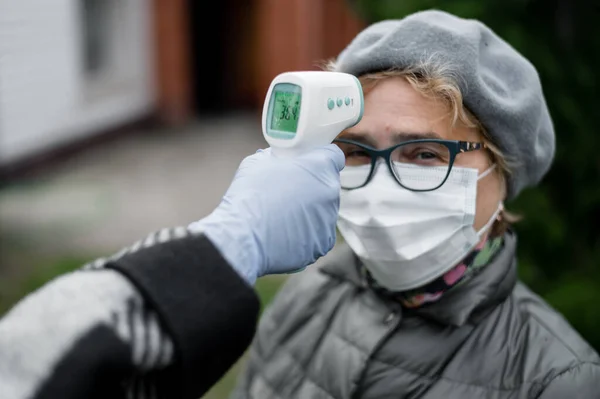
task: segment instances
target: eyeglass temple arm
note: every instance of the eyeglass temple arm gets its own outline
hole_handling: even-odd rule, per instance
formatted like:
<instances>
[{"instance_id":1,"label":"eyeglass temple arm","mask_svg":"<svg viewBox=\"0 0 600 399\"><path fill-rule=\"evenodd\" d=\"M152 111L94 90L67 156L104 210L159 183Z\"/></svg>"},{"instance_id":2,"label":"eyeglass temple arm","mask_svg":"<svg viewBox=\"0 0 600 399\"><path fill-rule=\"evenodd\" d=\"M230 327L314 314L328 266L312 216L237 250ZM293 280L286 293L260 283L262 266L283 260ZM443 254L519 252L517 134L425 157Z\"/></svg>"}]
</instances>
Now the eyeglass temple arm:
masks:
<instances>
[{"instance_id":1,"label":"eyeglass temple arm","mask_svg":"<svg viewBox=\"0 0 600 399\"><path fill-rule=\"evenodd\" d=\"M485 144L477 142L459 141L459 152L461 153L468 152L485 148Z\"/></svg>"}]
</instances>

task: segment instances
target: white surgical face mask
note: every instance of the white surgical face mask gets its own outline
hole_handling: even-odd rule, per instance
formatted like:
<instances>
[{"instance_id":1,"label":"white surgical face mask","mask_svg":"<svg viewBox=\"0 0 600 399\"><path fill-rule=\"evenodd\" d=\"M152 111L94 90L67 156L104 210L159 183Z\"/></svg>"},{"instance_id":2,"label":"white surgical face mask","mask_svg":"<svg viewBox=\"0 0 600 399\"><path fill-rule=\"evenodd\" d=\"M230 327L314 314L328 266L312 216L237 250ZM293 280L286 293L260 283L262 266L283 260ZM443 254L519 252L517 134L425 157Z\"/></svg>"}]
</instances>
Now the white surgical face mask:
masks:
<instances>
[{"instance_id":1,"label":"white surgical face mask","mask_svg":"<svg viewBox=\"0 0 600 399\"><path fill-rule=\"evenodd\" d=\"M503 206L501 202L487 224L478 233L473 227L476 208L477 181L491 172L495 164L479 176L477 169L454 167L444 184L434 191L414 192L401 187L383 164L379 164L371 181L364 187L353 190L342 190L338 226L341 234L380 285L392 291L404 291L424 285L442 275L463 259L477 244L496 219ZM405 168L401 176L416 179L428 178L441 180L447 171L439 168L422 168L409 165L403 166L396 164L396 168ZM342 182L355 180L359 176L364 176L366 166L347 166L341 173Z\"/></svg>"}]
</instances>

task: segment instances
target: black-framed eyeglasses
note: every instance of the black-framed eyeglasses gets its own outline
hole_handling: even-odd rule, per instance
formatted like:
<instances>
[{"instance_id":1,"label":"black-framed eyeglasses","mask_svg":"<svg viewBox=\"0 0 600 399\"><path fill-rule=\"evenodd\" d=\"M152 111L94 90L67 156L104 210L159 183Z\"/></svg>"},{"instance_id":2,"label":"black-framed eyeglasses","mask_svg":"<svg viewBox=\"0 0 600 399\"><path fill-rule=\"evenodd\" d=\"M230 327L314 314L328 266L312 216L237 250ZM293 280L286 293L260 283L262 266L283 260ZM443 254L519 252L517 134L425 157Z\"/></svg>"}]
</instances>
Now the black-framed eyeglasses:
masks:
<instances>
[{"instance_id":1,"label":"black-framed eyeglasses","mask_svg":"<svg viewBox=\"0 0 600 399\"><path fill-rule=\"evenodd\" d=\"M485 148L485 144L477 142L431 139L410 140L385 149L379 150L354 140L342 139L337 139L333 141L345 153L347 172L342 174L342 188L348 190L360 188L368 184L374 176L378 158L383 158L390 172L400 186L412 191L432 191L437 189L445 183L452 169L456 156L460 153L478 150Z\"/></svg>"}]
</instances>

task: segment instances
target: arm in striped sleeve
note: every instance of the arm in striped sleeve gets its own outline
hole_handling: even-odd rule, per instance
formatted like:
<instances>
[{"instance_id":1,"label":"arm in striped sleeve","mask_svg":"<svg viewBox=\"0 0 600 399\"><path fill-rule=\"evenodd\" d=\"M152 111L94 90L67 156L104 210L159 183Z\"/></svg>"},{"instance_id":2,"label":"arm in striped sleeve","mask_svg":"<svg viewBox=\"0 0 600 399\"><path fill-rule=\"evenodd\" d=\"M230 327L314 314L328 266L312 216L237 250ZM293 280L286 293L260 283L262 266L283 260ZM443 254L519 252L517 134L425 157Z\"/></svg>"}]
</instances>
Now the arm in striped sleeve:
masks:
<instances>
[{"instance_id":1,"label":"arm in striped sleeve","mask_svg":"<svg viewBox=\"0 0 600 399\"><path fill-rule=\"evenodd\" d=\"M259 305L258 298L252 289L226 262L208 239L199 233L191 233L184 227L161 230L108 258L96 260L77 271L58 277L22 300L0 321L0 396L7 399L44 398L198 398L212 386L242 354L253 338Z\"/></svg>"}]
</instances>

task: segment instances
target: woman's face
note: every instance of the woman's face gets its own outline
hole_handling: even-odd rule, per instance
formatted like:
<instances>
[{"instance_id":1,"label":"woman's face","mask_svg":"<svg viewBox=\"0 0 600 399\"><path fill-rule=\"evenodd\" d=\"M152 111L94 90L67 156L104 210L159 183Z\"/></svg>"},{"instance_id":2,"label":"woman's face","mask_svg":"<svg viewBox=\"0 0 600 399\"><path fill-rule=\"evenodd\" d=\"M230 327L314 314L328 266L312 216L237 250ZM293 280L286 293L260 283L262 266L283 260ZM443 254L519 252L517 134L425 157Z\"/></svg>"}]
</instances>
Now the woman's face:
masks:
<instances>
[{"instance_id":1,"label":"woman's face","mask_svg":"<svg viewBox=\"0 0 600 399\"><path fill-rule=\"evenodd\" d=\"M452 116L447 105L441 101L425 97L418 92L402 77L393 77L381 80L375 87L365 93L365 105L363 118L358 124L341 133L339 137L355 140L379 149L384 149L408 139L427 138L481 142L482 138L476 129L470 128L459 122L452 126ZM473 227L478 231L489 221L503 197L503 189L497 169L478 181L476 215ZM454 166L478 169L480 174L491 166L489 154L484 149L459 154L455 159ZM398 185L399 190L405 189Z\"/></svg>"}]
</instances>

